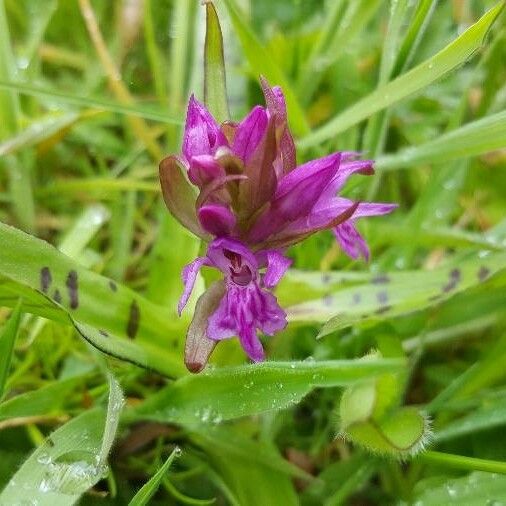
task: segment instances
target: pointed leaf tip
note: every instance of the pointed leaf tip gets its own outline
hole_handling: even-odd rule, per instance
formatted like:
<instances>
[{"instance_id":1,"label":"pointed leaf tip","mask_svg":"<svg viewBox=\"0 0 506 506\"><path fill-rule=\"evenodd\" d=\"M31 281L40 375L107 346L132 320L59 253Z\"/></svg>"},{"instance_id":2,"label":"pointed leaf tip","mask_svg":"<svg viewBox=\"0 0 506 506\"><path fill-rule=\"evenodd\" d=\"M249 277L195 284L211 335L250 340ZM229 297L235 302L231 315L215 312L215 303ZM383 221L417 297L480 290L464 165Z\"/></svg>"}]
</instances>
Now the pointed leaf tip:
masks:
<instances>
[{"instance_id":1,"label":"pointed leaf tip","mask_svg":"<svg viewBox=\"0 0 506 506\"><path fill-rule=\"evenodd\" d=\"M225 289L223 281L219 281L212 284L199 298L196 306L194 316L187 333L185 348L185 364L188 370L192 373L199 373L204 369L217 342L207 337L207 329L209 317L215 312L224 293Z\"/></svg>"},{"instance_id":2,"label":"pointed leaf tip","mask_svg":"<svg viewBox=\"0 0 506 506\"><path fill-rule=\"evenodd\" d=\"M207 1L202 4L206 6L206 31L204 53L204 92L205 104L216 119L221 123L229 118L229 112L226 89L226 77L223 46L223 39L218 16L214 5L211 1Z\"/></svg>"}]
</instances>

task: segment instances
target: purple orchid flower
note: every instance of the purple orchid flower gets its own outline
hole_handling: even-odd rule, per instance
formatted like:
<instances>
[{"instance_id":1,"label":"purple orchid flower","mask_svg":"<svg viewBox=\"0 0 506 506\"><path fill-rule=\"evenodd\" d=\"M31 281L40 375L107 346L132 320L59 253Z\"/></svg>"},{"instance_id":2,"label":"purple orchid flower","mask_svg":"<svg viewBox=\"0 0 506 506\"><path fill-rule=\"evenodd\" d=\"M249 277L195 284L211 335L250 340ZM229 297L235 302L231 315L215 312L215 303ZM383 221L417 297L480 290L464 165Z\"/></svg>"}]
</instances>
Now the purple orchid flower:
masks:
<instances>
[{"instance_id":1,"label":"purple orchid flower","mask_svg":"<svg viewBox=\"0 0 506 506\"><path fill-rule=\"evenodd\" d=\"M168 156L160 163L160 179L166 205L181 224L210 244L205 257L199 257L182 271L185 288L178 308L180 313L187 301L199 270L203 265L219 269L224 274L225 290L213 290L215 302L205 304L206 312L199 311L199 318L207 317L208 321L199 331L202 337L214 342L237 335L248 356L255 361L264 359L263 349L255 331L272 335L286 326L285 314L270 291L279 281L290 264L284 253L286 248L321 230L331 229L344 252L353 258L369 258L369 248L355 226L355 221L363 217L387 214L395 208L396 204L355 202L337 195L349 177L356 173L366 175L373 174L373 160L357 160L357 153L339 152L297 166L294 142L288 126L285 100L280 87L272 87L261 77L266 107L257 106L239 123L226 122L219 125L205 107L192 96L189 102L181 156ZM192 362L194 370L201 370Z\"/></svg>"},{"instance_id":2,"label":"purple orchid flower","mask_svg":"<svg viewBox=\"0 0 506 506\"><path fill-rule=\"evenodd\" d=\"M243 348L252 360L261 361L264 357L263 349L256 333L257 329L268 335L272 335L286 327L286 314L279 306L276 299L269 290L275 287L292 262L277 250L262 250L254 253L244 244L237 240L224 238L218 238L209 244L206 256L197 258L183 269L183 279L185 287L179 303L178 312L181 313L189 298L198 272L203 265L214 267L222 271L225 279L225 291L216 310L210 317L207 329L207 337L217 341L238 335ZM259 270L265 267L265 274L260 274Z\"/></svg>"}]
</instances>

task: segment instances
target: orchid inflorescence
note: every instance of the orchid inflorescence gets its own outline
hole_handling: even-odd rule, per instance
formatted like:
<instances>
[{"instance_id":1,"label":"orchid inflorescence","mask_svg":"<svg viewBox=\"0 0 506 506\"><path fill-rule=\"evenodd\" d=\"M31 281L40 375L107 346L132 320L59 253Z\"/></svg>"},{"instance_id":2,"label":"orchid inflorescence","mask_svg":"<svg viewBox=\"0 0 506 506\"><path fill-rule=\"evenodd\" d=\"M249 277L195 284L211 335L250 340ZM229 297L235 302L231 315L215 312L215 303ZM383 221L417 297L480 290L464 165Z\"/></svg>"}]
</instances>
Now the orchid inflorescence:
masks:
<instances>
[{"instance_id":1,"label":"orchid inflorescence","mask_svg":"<svg viewBox=\"0 0 506 506\"><path fill-rule=\"evenodd\" d=\"M188 106L181 155L170 155L160 163L160 179L166 205L180 223L208 244L206 255L197 258L183 269L184 290L177 309L180 315L187 302L199 271L204 265L222 271L223 280L213 284L200 298L187 340L186 363L189 369L196 372L202 369L215 343L237 335L244 350L253 361L264 360L264 351L256 331L272 335L286 327L286 314L271 291L279 282L292 261L284 255L287 248L322 230L331 229L344 252L354 259L360 257L369 258L369 248L355 226L355 221L361 217L387 214L395 208L396 204L356 202L337 195L350 175L357 173L368 175L373 174L373 160L359 160L355 152L337 152L297 166L295 145L288 125L285 98L280 87L270 87L265 78L259 78L267 106L255 106L239 124L228 121L219 124L205 106L191 96ZM198 346L207 347L207 352L199 352ZM208 342L204 346L194 340Z\"/></svg>"}]
</instances>

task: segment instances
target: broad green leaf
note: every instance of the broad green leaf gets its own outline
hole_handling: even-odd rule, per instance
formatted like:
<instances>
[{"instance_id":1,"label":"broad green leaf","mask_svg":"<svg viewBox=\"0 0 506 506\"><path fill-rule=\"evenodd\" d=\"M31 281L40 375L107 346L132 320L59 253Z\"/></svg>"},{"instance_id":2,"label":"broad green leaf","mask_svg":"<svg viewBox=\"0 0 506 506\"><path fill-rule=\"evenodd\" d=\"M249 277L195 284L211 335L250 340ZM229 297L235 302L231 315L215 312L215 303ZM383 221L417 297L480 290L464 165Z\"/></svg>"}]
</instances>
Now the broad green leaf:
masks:
<instances>
[{"instance_id":1,"label":"broad green leaf","mask_svg":"<svg viewBox=\"0 0 506 506\"><path fill-rule=\"evenodd\" d=\"M77 388L83 384L85 377L75 377L65 380L55 381L35 390L23 393L7 400L0 405L0 427L9 425L9 420L17 418L48 416L54 415L62 412L63 405L68 402L71 395Z\"/></svg>"},{"instance_id":2,"label":"broad green leaf","mask_svg":"<svg viewBox=\"0 0 506 506\"><path fill-rule=\"evenodd\" d=\"M422 164L446 163L457 159L480 155L488 152L506 147L506 112L500 112L472 122L450 132L438 137L434 140L420 146L411 147L392 155L383 156L377 160L376 165L379 170L390 170L411 167Z\"/></svg>"},{"instance_id":3,"label":"broad green leaf","mask_svg":"<svg viewBox=\"0 0 506 506\"><path fill-rule=\"evenodd\" d=\"M300 140L298 144L300 148L305 149L319 144L333 137L377 112L423 89L470 58L483 43L485 36L504 6L502 1L490 10L478 21L451 43L435 55L411 70L377 89L343 112L336 116L327 123Z\"/></svg>"},{"instance_id":4,"label":"broad green leaf","mask_svg":"<svg viewBox=\"0 0 506 506\"><path fill-rule=\"evenodd\" d=\"M14 290L21 285L21 292L37 292L31 296L36 300L47 299L40 309L35 301L26 310L34 308L34 313L50 317L55 313L58 320L69 319L81 336L102 351L145 367L151 367L170 376L178 376L184 372L179 358L167 348L167 340L178 336L182 330L175 324L164 308L155 305L133 291L84 268L45 242L6 225L0 223L0 241L8 246L0 249L0 275L14 282L7 285L7 290ZM47 306L53 306L47 315ZM5 293L6 285L0 291ZM119 339L113 336L130 338Z\"/></svg>"},{"instance_id":5,"label":"broad green leaf","mask_svg":"<svg viewBox=\"0 0 506 506\"><path fill-rule=\"evenodd\" d=\"M264 46L260 42L250 26L246 23L244 14L240 12L235 0L224 0L224 4L227 9L235 31L241 43L243 50L252 70L257 77L264 74L271 86L278 85L282 88L286 98L288 113L288 117L295 133L301 135L309 133L309 126L306 119L305 114L296 95L289 82Z\"/></svg>"},{"instance_id":6,"label":"broad green leaf","mask_svg":"<svg viewBox=\"0 0 506 506\"><path fill-rule=\"evenodd\" d=\"M314 388L344 386L376 376L380 373L402 371L405 361L395 359L369 360L353 360L286 362L269 362L233 367L225 367L209 370L199 374L183 378L169 385L126 415L127 420L146 419L183 424L215 424L225 420L256 414L266 411L286 408L297 403Z\"/></svg>"},{"instance_id":7,"label":"broad green leaf","mask_svg":"<svg viewBox=\"0 0 506 506\"><path fill-rule=\"evenodd\" d=\"M205 450L209 445L223 454L249 460L271 470L292 476L308 480L314 478L295 465L282 458L275 449L262 441L256 441L242 435L238 432L226 427L217 426L213 427L205 428L201 426L195 431L190 432L189 437L196 445L201 447Z\"/></svg>"},{"instance_id":8,"label":"broad green leaf","mask_svg":"<svg viewBox=\"0 0 506 506\"><path fill-rule=\"evenodd\" d=\"M169 469L174 459L178 456L179 448L175 448L161 467L139 491L135 495L129 503L129 506L142 506L147 505L160 486L162 480Z\"/></svg>"},{"instance_id":9,"label":"broad green leaf","mask_svg":"<svg viewBox=\"0 0 506 506\"><path fill-rule=\"evenodd\" d=\"M110 389L107 413L100 407L86 411L51 434L43 445L37 448L10 480L7 486L0 495L0 504L33 504L34 502L40 506L68 506L76 503L82 494L101 479L106 471L106 461L116 432L123 401L122 392L117 382L111 377L109 384Z\"/></svg>"},{"instance_id":10,"label":"broad green leaf","mask_svg":"<svg viewBox=\"0 0 506 506\"><path fill-rule=\"evenodd\" d=\"M7 322L0 333L0 401L3 399L4 392L6 381L9 373L14 346L15 341L19 330L22 303L19 301L10 316Z\"/></svg>"},{"instance_id":11,"label":"broad green leaf","mask_svg":"<svg viewBox=\"0 0 506 506\"><path fill-rule=\"evenodd\" d=\"M436 486L433 482L428 483L426 487L423 487L423 481L418 488L422 490L415 494L411 503L421 506L468 506L501 505L506 502L506 476L491 473L475 472L461 478L446 480Z\"/></svg>"},{"instance_id":12,"label":"broad green leaf","mask_svg":"<svg viewBox=\"0 0 506 506\"><path fill-rule=\"evenodd\" d=\"M492 253L484 256L476 254L466 260L454 261L431 271L421 271L403 272L380 275L371 283L334 292L330 291L324 297L289 307L287 311L289 320L293 322L303 322L307 321L326 322L319 335L324 336L334 331L351 325L355 323L378 320L423 309L439 303L457 293L478 285L499 272L503 271L506 265L506 253Z\"/></svg>"},{"instance_id":13,"label":"broad green leaf","mask_svg":"<svg viewBox=\"0 0 506 506\"><path fill-rule=\"evenodd\" d=\"M279 505L294 506L299 504L291 478L286 474L260 464L249 456L239 456L235 454L223 453L221 446L214 446L211 440L206 442L204 447L211 463L234 496L238 506Z\"/></svg>"},{"instance_id":14,"label":"broad green leaf","mask_svg":"<svg viewBox=\"0 0 506 506\"><path fill-rule=\"evenodd\" d=\"M220 123L230 118L229 115L226 85L226 77L223 47L223 39L219 19L215 8L211 1L206 4L206 32L204 52L204 97L205 103L209 110L218 121Z\"/></svg>"},{"instance_id":15,"label":"broad green leaf","mask_svg":"<svg viewBox=\"0 0 506 506\"><path fill-rule=\"evenodd\" d=\"M178 125L182 124L182 120L157 111L155 108L141 108L133 106L124 105L120 103L96 97L81 96L63 92L55 89L47 89L6 79L0 79L0 90L16 91L20 94L31 96L46 98L57 104L61 103L73 105L84 108L91 108L111 112L128 116L135 116L165 123L169 123Z\"/></svg>"}]
</instances>

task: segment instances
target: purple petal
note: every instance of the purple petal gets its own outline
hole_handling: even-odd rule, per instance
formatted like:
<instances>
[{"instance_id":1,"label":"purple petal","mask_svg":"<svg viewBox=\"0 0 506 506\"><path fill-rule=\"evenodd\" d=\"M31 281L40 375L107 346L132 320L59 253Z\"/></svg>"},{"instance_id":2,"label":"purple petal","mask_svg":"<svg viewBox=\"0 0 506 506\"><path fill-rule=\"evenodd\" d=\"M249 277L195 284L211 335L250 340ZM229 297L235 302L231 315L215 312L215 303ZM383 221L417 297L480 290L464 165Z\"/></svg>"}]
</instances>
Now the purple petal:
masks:
<instances>
[{"instance_id":1,"label":"purple petal","mask_svg":"<svg viewBox=\"0 0 506 506\"><path fill-rule=\"evenodd\" d=\"M259 362L264 360L265 356L262 344L256 333L255 327L245 324L240 327L239 333L239 338L242 346L249 358L255 362Z\"/></svg>"},{"instance_id":2,"label":"purple petal","mask_svg":"<svg viewBox=\"0 0 506 506\"><path fill-rule=\"evenodd\" d=\"M192 183L201 188L207 185L216 179L225 176L224 170L212 155L200 155L192 157L188 174L189 179Z\"/></svg>"},{"instance_id":3,"label":"purple petal","mask_svg":"<svg viewBox=\"0 0 506 506\"><path fill-rule=\"evenodd\" d=\"M230 275L230 266L231 262L230 257L231 253L239 256L243 265L248 266L252 273L256 273L258 270L258 263L254 255L249 248L245 246L242 242L232 239L223 237L215 240L208 246L207 256L211 263L226 275Z\"/></svg>"},{"instance_id":4,"label":"purple petal","mask_svg":"<svg viewBox=\"0 0 506 506\"><path fill-rule=\"evenodd\" d=\"M365 241L356 228L352 221L346 221L335 227L334 232L336 238L344 252L354 259L358 259L361 255L368 262L370 255L369 249Z\"/></svg>"},{"instance_id":5,"label":"purple petal","mask_svg":"<svg viewBox=\"0 0 506 506\"><path fill-rule=\"evenodd\" d=\"M266 334L271 335L286 327L286 314L279 306L276 299L270 292L263 290L255 283L251 283L247 286L239 286L228 282L226 292L216 312L210 317L207 334L210 339L217 340L226 339L238 335L242 346L250 358L255 361L263 360L264 356L262 345L256 333L257 328Z\"/></svg>"},{"instance_id":6,"label":"purple petal","mask_svg":"<svg viewBox=\"0 0 506 506\"><path fill-rule=\"evenodd\" d=\"M323 200L334 197L339 190L343 187L349 177L354 174L357 173L364 175L370 175L374 174L373 163L375 162L371 160L355 160L341 163L336 174L321 196L319 200Z\"/></svg>"},{"instance_id":7,"label":"purple petal","mask_svg":"<svg viewBox=\"0 0 506 506\"><path fill-rule=\"evenodd\" d=\"M272 335L284 329L287 325L286 314L279 305L275 296L267 290L263 290L258 287L250 288L250 296L251 300L250 305L254 318L256 327L260 329L264 333L268 335Z\"/></svg>"},{"instance_id":8,"label":"purple petal","mask_svg":"<svg viewBox=\"0 0 506 506\"><path fill-rule=\"evenodd\" d=\"M193 289L197 275L199 271L202 266L208 264L208 259L205 257L197 257L194 261L184 267L182 273L182 279L184 286L184 290L180 298L178 305L178 314L180 315L185 307Z\"/></svg>"},{"instance_id":9,"label":"purple petal","mask_svg":"<svg viewBox=\"0 0 506 506\"><path fill-rule=\"evenodd\" d=\"M232 151L246 163L248 162L266 131L268 120L267 114L264 108L260 106L256 106L251 111L239 124L236 129Z\"/></svg>"},{"instance_id":10,"label":"purple petal","mask_svg":"<svg viewBox=\"0 0 506 506\"><path fill-rule=\"evenodd\" d=\"M235 215L231 212L229 208L219 204L208 204L201 207L198 212L198 218L204 230L215 236L219 237L227 235L230 235L235 226L236 222Z\"/></svg>"},{"instance_id":11,"label":"purple petal","mask_svg":"<svg viewBox=\"0 0 506 506\"><path fill-rule=\"evenodd\" d=\"M183 140L182 152L186 159L190 161L192 157L202 155L209 155L214 153L218 146L227 145L227 141L218 124L203 104L197 101L193 94L189 101Z\"/></svg>"},{"instance_id":12,"label":"purple petal","mask_svg":"<svg viewBox=\"0 0 506 506\"><path fill-rule=\"evenodd\" d=\"M238 315L236 312L238 305L234 303L234 296L227 286L227 288L216 311L210 316L207 331L207 336L211 339L216 341L230 338L238 335L238 328L237 323Z\"/></svg>"},{"instance_id":13,"label":"purple petal","mask_svg":"<svg viewBox=\"0 0 506 506\"><path fill-rule=\"evenodd\" d=\"M281 174L289 172L296 167L296 151L294 142L287 123L287 112L285 99L282 91L280 87L270 87L266 79L261 76L260 81L269 113L276 116L276 120L281 128L281 137L279 142L279 146L282 158L281 163L282 169Z\"/></svg>"},{"instance_id":14,"label":"purple petal","mask_svg":"<svg viewBox=\"0 0 506 506\"><path fill-rule=\"evenodd\" d=\"M277 154L277 147L275 125L273 118L270 118L263 137L252 154L244 168L244 174L248 179L240 183L239 192L239 204L243 211L243 215L247 218L255 213L263 206L272 199L277 187L277 176L274 162L275 162Z\"/></svg>"},{"instance_id":15,"label":"purple petal","mask_svg":"<svg viewBox=\"0 0 506 506\"><path fill-rule=\"evenodd\" d=\"M260 265L262 266L266 265L267 269L263 279L264 286L268 288L272 288L277 285L285 273L292 263L292 260L283 255L279 250L262 250L264 251L257 252L256 255Z\"/></svg>"},{"instance_id":16,"label":"purple petal","mask_svg":"<svg viewBox=\"0 0 506 506\"><path fill-rule=\"evenodd\" d=\"M336 220L339 216L350 218L346 214L348 210L356 206L352 215L353 219L369 216L381 215L386 214L398 207L397 204L381 203L358 203L358 205L351 200L340 197L334 197L331 199L321 199L309 214L291 223L287 228L283 230L283 235L290 235L305 234L312 230L318 230L333 227L332 222Z\"/></svg>"},{"instance_id":17,"label":"purple petal","mask_svg":"<svg viewBox=\"0 0 506 506\"><path fill-rule=\"evenodd\" d=\"M375 216L387 214L398 208L398 204L387 203L383 203L363 202L365 203L360 203L358 207L353 216L354 220L356 218L371 216Z\"/></svg>"},{"instance_id":18,"label":"purple petal","mask_svg":"<svg viewBox=\"0 0 506 506\"><path fill-rule=\"evenodd\" d=\"M285 219L292 220L308 213L315 204L322 192L333 178L339 167L340 157L340 153L335 153L331 155L305 163L289 173L280 181L274 198L273 205L277 211L281 213Z\"/></svg>"},{"instance_id":19,"label":"purple petal","mask_svg":"<svg viewBox=\"0 0 506 506\"><path fill-rule=\"evenodd\" d=\"M257 221L252 228L248 239L253 242L258 242L285 228L292 222L303 216L307 216L320 197L322 192L328 185L335 175L339 167L340 153L335 153L326 157L308 162L285 175L280 182L270 207Z\"/></svg>"}]
</instances>

